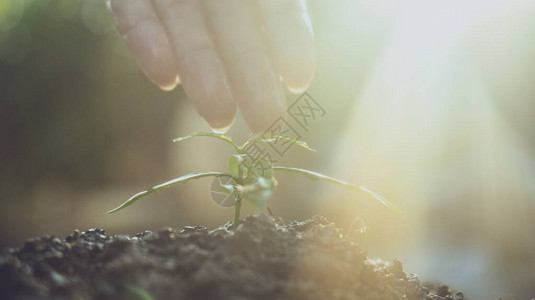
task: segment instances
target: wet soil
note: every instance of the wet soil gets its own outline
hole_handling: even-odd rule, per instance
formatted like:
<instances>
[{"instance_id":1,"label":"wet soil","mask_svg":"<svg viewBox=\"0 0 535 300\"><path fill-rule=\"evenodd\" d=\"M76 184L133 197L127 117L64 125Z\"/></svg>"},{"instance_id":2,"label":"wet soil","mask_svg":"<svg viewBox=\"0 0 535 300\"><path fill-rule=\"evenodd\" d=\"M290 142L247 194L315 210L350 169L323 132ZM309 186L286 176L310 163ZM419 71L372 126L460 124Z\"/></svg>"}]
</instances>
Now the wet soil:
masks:
<instances>
[{"instance_id":1,"label":"wet soil","mask_svg":"<svg viewBox=\"0 0 535 300\"><path fill-rule=\"evenodd\" d=\"M53 236L36 238L26 241L20 249L5 249L0 255L0 299L360 299L365 300L406 299L463 300L463 293L450 291L446 285L432 289L424 286L416 275L403 273L401 262L395 261L391 264L368 260L365 253L358 245L360 235L346 234L322 217L317 217L301 222L284 223L267 216L246 218L234 233L228 224L212 231L202 227L186 227L180 230L166 229L156 232L144 232L134 236L120 235L107 235L103 229L91 229L81 233L77 231L62 240Z\"/></svg>"}]
</instances>

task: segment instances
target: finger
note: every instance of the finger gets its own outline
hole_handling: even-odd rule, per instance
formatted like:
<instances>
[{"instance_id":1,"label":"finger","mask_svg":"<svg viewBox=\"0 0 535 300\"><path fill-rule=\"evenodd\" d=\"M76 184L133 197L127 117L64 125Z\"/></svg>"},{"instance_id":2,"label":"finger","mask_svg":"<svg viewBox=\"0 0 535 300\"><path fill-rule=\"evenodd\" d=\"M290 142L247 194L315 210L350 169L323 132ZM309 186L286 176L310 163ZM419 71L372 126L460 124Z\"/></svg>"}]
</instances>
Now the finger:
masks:
<instances>
[{"instance_id":1,"label":"finger","mask_svg":"<svg viewBox=\"0 0 535 300\"><path fill-rule=\"evenodd\" d=\"M315 72L316 66L316 56L312 28L304 0L261 0L260 5L264 21L266 35L269 42L269 48L277 69L283 81L290 91L297 93L304 92L311 82Z\"/></svg>"},{"instance_id":2,"label":"finger","mask_svg":"<svg viewBox=\"0 0 535 300\"><path fill-rule=\"evenodd\" d=\"M245 0L204 0L203 6L208 16L210 27L230 79L233 94L237 101L248 125L252 130L258 132L266 130L277 118L285 116L286 106L282 87L265 49L260 29L260 23L255 18L255 1Z\"/></svg>"},{"instance_id":3,"label":"finger","mask_svg":"<svg viewBox=\"0 0 535 300\"><path fill-rule=\"evenodd\" d=\"M157 11L161 18L167 31L174 49L181 81L187 95L194 104L199 114L205 118L212 128L224 131L233 124L236 110L236 103L233 98L221 60L216 52L210 36L205 24L204 16L197 0L153 0Z\"/></svg>"},{"instance_id":4,"label":"finger","mask_svg":"<svg viewBox=\"0 0 535 300\"><path fill-rule=\"evenodd\" d=\"M161 23L150 1L151 0L110 0L109 5L115 18L119 30L125 39L128 46L141 67L146 74L156 85L165 90L171 90L178 84L178 71L176 61L173 54L171 44Z\"/></svg>"}]
</instances>

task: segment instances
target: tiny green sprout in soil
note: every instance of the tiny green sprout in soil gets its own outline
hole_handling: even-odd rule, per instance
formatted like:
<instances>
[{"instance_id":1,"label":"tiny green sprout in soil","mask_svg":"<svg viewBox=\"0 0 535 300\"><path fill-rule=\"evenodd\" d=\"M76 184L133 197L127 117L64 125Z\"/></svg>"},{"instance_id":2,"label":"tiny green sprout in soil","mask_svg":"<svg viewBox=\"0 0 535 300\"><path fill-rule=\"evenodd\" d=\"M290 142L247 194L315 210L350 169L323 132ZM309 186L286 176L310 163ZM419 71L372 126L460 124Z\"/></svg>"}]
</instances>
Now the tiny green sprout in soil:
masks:
<instances>
[{"instance_id":1,"label":"tiny green sprout in soil","mask_svg":"<svg viewBox=\"0 0 535 300\"><path fill-rule=\"evenodd\" d=\"M222 140L232 145L237 153L228 158L228 172L204 172L185 175L155 186L134 195L121 205L107 213L113 213L133 204L138 200L150 194L180 183L184 183L194 179L206 177L224 177L229 179L227 184L221 184L222 192L234 196L234 221L232 226L233 230L239 225L241 204L245 200L253 205L257 215L263 213L267 206L267 202L278 183L275 177L275 173L282 172L289 172L304 175L313 180L324 180L347 188L351 190L365 192L389 208L399 212L396 206L378 194L366 188L358 186L309 170L291 167L275 166L267 159L255 159L246 152L251 145L256 142L275 143L279 141L289 142L308 150L315 151L306 142L279 135L252 134L242 146L238 146L231 138L224 134L214 133L197 132L187 136L174 139L173 142L180 142L195 137L205 136Z\"/></svg>"}]
</instances>

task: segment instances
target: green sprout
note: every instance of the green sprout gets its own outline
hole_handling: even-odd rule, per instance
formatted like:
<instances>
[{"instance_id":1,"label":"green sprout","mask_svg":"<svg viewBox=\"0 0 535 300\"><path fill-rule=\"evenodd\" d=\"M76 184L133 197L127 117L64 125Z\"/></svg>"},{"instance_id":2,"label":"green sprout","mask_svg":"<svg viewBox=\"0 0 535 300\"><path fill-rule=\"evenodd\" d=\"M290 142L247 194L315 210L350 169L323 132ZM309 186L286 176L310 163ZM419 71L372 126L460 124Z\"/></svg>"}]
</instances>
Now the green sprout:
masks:
<instances>
[{"instance_id":1,"label":"green sprout","mask_svg":"<svg viewBox=\"0 0 535 300\"><path fill-rule=\"evenodd\" d=\"M310 151L316 151L308 146L306 142L279 135L253 134L242 146L238 146L231 138L224 134L214 133L197 132L187 136L174 139L173 142L180 142L195 137L210 137L222 140L232 145L238 153L228 157L228 172L204 172L185 175L155 186L134 195L121 205L107 213L113 213L133 204L138 200L148 195L179 183L185 183L191 180L208 177L228 178L228 184L221 184L222 193L234 196L234 221L232 226L233 230L238 226L242 201L244 199L249 202L255 207L257 216L267 208L267 202L278 183L274 176L278 171L295 173L307 176L310 180L322 180L343 186L351 190L364 192L370 195L389 208L399 212L396 206L378 194L366 188L354 185L319 173L304 169L272 165L270 160L263 158L256 158L247 152L255 142L276 143L281 142L294 144Z\"/></svg>"}]
</instances>

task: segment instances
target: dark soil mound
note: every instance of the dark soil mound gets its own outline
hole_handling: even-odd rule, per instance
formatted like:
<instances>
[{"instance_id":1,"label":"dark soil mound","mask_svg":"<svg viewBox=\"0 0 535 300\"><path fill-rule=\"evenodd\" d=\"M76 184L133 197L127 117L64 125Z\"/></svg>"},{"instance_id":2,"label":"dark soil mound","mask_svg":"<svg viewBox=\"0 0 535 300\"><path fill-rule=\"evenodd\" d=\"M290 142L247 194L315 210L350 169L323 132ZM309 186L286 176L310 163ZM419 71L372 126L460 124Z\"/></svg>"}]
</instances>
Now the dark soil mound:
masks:
<instances>
[{"instance_id":1,"label":"dark soil mound","mask_svg":"<svg viewBox=\"0 0 535 300\"><path fill-rule=\"evenodd\" d=\"M414 274L406 276L397 260L391 266L368 261L365 254L358 246L354 238L342 236L341 231L321 216L302 222L294 222L281 225L270 217L248 217L235 232L228 230L230 224L212 231L200 227L186 227L181 230L166 229L155 233L147 232L131 237L125 235L109 236L101 229L91 229L80 234L78 231L62 240L52 237L42 237L29 240L19 249L6 249L0 256L0 299L237 299L450 299L463 300L462 293L450 293L447 287L440 287L439 295L431 295Z\"/></svg>"}]
</instances>

